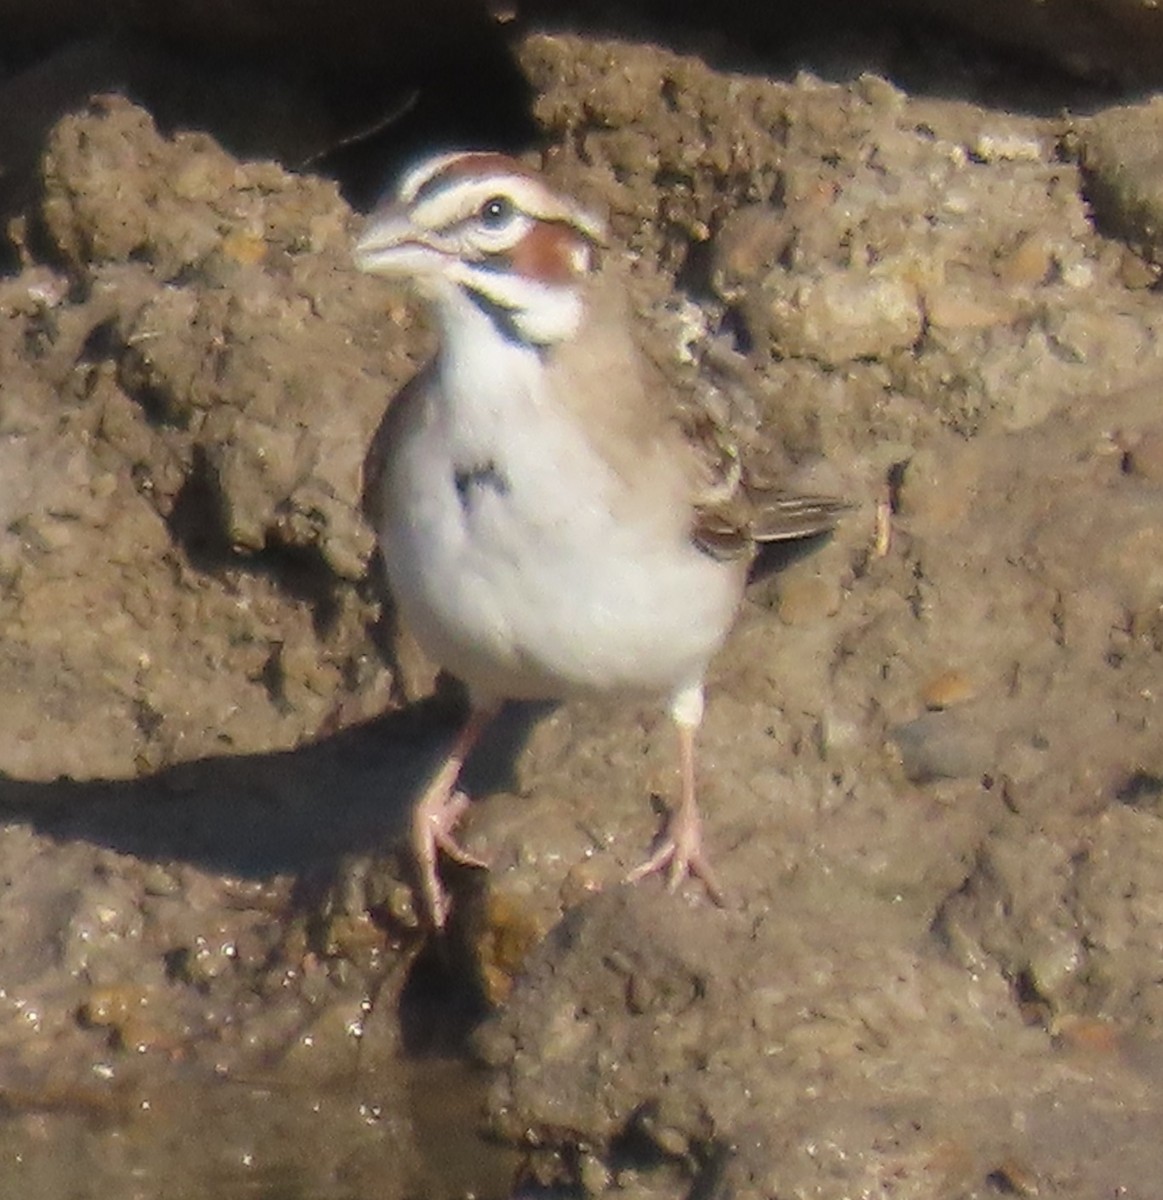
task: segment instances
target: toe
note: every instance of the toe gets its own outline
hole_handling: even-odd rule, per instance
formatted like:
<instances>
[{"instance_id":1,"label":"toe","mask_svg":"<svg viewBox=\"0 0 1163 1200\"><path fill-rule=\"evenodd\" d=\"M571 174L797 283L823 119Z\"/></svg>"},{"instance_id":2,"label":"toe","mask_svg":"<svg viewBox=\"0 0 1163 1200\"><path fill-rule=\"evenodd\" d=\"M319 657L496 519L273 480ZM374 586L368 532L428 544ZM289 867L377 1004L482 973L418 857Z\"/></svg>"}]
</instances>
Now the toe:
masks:
<instances>
[{"instance_id":1,"label":"toe","mask_svg":"<svg viewBox=\"0 0 1163 1200\"><path fill-rule=\"evenodd\" d=\"M722 890L701 845L690 846L681 839L667 837L649 858L627 874L624 881L628 884L637 883L648 876L665 872L667 889L674 893L686 878L695 878L701 882L711 900L718 906L722 906L724 902Z\"/></svg>"},{"instance_id":2,"label":"toe","mask_svg":"<svg viewBox=\"0 0 1163 1200\"><path fill-rule=\"evenodd\" d=\"M457 791L452 794L439 813L434 815L432 821L432 832L435 845L449 857L463 865L487 869L490 864L487 860L465 849L455 837L453 832L460 818L471 803L470 799L465 793Z\"/></svg>"}]
</instances>

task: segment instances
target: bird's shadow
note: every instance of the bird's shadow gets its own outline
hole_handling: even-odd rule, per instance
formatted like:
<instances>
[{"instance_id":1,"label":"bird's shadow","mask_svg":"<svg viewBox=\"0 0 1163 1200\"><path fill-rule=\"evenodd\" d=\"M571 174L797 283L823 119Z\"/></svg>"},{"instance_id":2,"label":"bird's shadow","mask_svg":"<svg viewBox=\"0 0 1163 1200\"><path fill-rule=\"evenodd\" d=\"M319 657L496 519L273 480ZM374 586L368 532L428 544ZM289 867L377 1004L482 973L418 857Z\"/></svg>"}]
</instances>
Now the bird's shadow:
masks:
<instances>
[{"instance_id":1,"label":"bird's shadow","mask_svg":"<svg viewBox=\"0 0 1163 1200\"><path fill-rule=\"evenodd\" d=\"M834 536L834 530L826 530L819 533L791 540L762 543L757 548L757 554L748 571L747 582L749 588L761 584L766 580L777 575L786 568L810 556Z\"/></svg>"},{"instance_id":2,"label":"bird's shadow","mask_svg":"<svg viewBox=\"0 0 1163 1200\"><path fill-rule=\"evenodd\" d=\"M0 823L22 824L59 842L86 842L149 861L185 863L245 879L329 869L353 853L384 851L404 843L413 805L447 749L464 711L443 692L432 698L291 749L266 753L207 756L132 779L29 781L0 773ZM471 796L512 789L514 763L533 726L553 705L509 704L491 725L466 766L462 782ZM777 571L811 551L824 537L766 547L752 570L753 580Z\"/></svg>"},{"instance_id":3,"label":"bird's shadow","mask_svg":"<svg viewBox=\"0 0 1163 1200\"><path fill-rule=\"evenodd\" d=\"M258 754L209 756L133 779L27 781L0 774L0 822L24 825L57 841L83 841L149 861L186 863L245 879L328 868L352 853L385 850L402 842L412 804L446 751L460 715L443 699L432 699L289 750ZM505 710L489 730L466 768L465 784L473 795L511 787L514 759L545 706L514 705Z\"/></svg>"}]
</instances>

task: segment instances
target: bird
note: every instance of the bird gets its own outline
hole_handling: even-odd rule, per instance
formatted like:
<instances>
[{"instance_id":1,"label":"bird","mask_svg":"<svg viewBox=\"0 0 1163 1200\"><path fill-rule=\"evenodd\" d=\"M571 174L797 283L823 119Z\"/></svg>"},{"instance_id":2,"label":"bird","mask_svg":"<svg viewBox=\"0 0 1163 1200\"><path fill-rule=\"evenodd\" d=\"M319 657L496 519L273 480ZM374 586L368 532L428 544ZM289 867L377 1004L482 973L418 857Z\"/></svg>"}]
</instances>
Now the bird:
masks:
<instances>
[{"instance_id":1,"label":"bird","mask_svg":"<svg viewBox=\"0 0 1163 1200\"><path fill-rule=\"evenodd\" d=\"M441 852L462 864L488 866L459 843L455 830L470 801L457 782L465 761L498 709L507 701L567 701L576 697L617 694L662 700L677 730L681 791L651 854L625 877L629 883L663 872L671 890L692 876L721 904L723 895L704 848L695 777L695 737L704 713L704 675L734 622L758 545L827 533L847 506L836 498L761 489L751 485L724 436L698 436L679 418L673 383L644 347L643 317L634 311L627 287L627 256L613 249L606 222L525 162L490 149L431 154L412 166L368 217L352 249L356 267L408 282L435 318L439 349L391 401L367 457L364 490L391 596L404 623L431 659L467 687L469 713L413 808L410 841L424 912L438 929L446 923L451 903L437 871Z\"/></svg>"}]
</instances>

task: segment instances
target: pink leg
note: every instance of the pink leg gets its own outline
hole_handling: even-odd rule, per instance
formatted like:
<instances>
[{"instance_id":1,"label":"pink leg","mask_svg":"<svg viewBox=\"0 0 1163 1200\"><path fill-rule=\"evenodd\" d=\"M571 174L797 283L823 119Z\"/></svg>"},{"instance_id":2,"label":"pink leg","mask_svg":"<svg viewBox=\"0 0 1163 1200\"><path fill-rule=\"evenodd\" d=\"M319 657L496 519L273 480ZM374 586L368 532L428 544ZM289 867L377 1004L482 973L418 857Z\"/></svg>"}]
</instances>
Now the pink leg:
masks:
<instances>
[{"instance_id":1,"label":"pink leg","mask_svg":"<svg viewBox=\"0 0 1163 1200\"><path fill-rule=\"evenodd\" d=\"M455 788L463 764L493 716L493 710L473 708L453 743L445 759L413 810L411 833L411 845L420 885L422 907L437 928L442 928L447 920L449 904L448 896L440 882L437 869L438 850L464 865L487 867L486 862L466 851L454 838L453 831L470 802L469 797Z\"/></svg>"},{"instance_id":2,"label":"pink leg","mask_svg":"<svg viewBox=\"0 0 1163 1200\"><path fill-rule=\"evenodd\" d=\"M712 900L718 904L722 904L722 894L703 850L701 820L696 801L694 740L697 727L697 718L693 721L676 716L679 744L682 792L679 807L669 818L666 833L660 845L648 859L628 874L626 881L631 884L667 868L668 889L674 891L685 877L691 876L701 880ZM701 716L701 694L697 712Z\"/></svg>"}]
</instances>

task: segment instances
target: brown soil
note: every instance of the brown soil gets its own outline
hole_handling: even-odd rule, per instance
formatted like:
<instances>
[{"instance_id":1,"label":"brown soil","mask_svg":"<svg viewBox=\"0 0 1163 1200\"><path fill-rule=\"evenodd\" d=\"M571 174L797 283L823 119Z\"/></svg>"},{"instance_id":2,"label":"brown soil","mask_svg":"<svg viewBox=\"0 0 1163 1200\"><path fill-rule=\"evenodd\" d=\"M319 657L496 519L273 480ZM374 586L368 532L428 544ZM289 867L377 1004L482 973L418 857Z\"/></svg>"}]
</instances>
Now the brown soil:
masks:
<instances>
[{"instance_id":1,"label":"brown soil","mask_svg":"<svg viewBox=\"0 0 1163 1200\"><path fill-rule=\"evenodd\" d=\"M700 752L708 840L729 901L617 883L658 829L650 796L674 793L670 732L658 712L620 703L512 715L483 751L466 839L495 869L451 875L459 909L448 947L424 950L397 845L404 814L448 727L448 699L424 700L435 673L389 619L359 505L360 461L388 400L432 346L408 296L353 270L348 249L358 219L330 181L228 153L206 133L160 133L148 111L116 95L79 105L51 126L9 230L12 270L0 280L0 773L0 1159L11 1196L367 1197L506 1192L514 1160L473 1140L483 1090L489 1128L519 1149L526 1184L670 1197L698 1188L775 1198L1157 1195L1162 1171L1163 751L1156 708L1163 629L1163 308L1158 287L1160 164L1140 152L1153 109L1115 109L1084 121L1009 110L933 88L905 92L872 69L838 82L734 73L647 44L529 33L516 42L551 176L609 211L616 240L631 254L660 357L689 358L752 468L848 495L856 506L832 539L757 582L713 675ZM427 1004L440 975L454 1030L472 1022L456 997L478 991L493 1007L470 1040L476 1068L447 1064Z\"/></svg>"}]
</instances>

